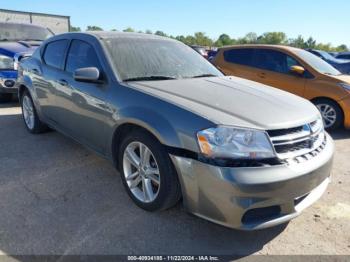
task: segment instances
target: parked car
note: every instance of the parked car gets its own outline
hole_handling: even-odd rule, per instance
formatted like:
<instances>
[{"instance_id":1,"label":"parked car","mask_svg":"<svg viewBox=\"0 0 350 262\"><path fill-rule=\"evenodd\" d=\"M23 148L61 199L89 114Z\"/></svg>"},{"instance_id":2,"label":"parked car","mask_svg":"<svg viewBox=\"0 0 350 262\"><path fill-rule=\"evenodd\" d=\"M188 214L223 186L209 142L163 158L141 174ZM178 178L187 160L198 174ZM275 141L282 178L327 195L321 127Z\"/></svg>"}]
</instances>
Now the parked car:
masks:
<instances>
[{"instance_id":1,"label":"parked car","mask_svg":"<svg viewBox=\"0 0 350 262\"><path fill-rule=\"evenodd\" d=\"M307 51L311 52L312 53L325 61L334 67L339 71L344 74L350 74L350 60L340 59L334 57L327 52L319 50L308 49Z\"/></svg>"},{"instance_id":2,"label":"parked car","mask_svg":"<svg viewBox=\"0 0 350 262\"><path fill-rule=\"evenodd\" d=\"M320 113L309 101L283 91L236 77L226 77L211 64L187 46L175 40L147 34L104 32L72 33L55 36L43 43L32 56L21 63L19 73L19 93L25 126L32 133L40 133L51 127L73 138L113 162L119 171L126 190L133 201L140 207L149 211L163 210L172 207L182 198L187 210L201 217L226 226L249 230L268 227L289 221L314 202L324 193L328 184L334 148L332 139L324 130Z\"/></svg>"},{"instance_id":3,"label":"parked car","mask_svg":"<svg viewBox=\"0 0 350 262\"><path fill-rule=\"evenodd\" d=\"M194 49L194 50L205 58L208 59L208 53L205 47L194 45L192 45L191 48Z\"/></svg>"},{"instance_id":4,"label":"parked car","mask_svg":"<svg viewBox=\"0 0 350 262\"><path fill-rule=\"evenodd\" d=\"M213 63L227 75L232 75L241 77L265 84L296 94L309 100L317 106L323 117L326 128L330 130L338 128L344 124L346 128L350 129L350 76L344 75L323 60L309 52L296 48L284 46L258 45L241 45L232 47L222 48L214 59Z\"/></svg>"},{"instance_id":5,"label":"parked car","mask_svg":"<svg viewBox=\"0 0 350 262\"><path fill-rule=\"evenodd\" d=\"M331 56L336 57L339 53L340 52L328 52Z\"/></svg>"},{"instance_id":6,"label":"parked car","mask_svg":"<svg viewBox=\"0 0 350 262\"><path fill-rule=\"evenodd\" d=\"M17 69L19 60L25 56L31 55L34 50L40 45L42 41L53 35L48 29L30 24L8 23L0 22L0 102L6 102L12 99L12 95L17 93L17 89L15 87L17 76Z\"/></svg>"},{"instance_id":7,"label":"parked car","mask_svg":"<svg viewBox=\"0 0 350 262\"><path fill-rule=\"evenodd\" d=\"M336 56L337 59L343 59L350 60L350 52L341 52L343 53L338 53Z\"/></svg>"},{"instance_id":8,"label":"parked car","mask_svg":"<svg viewBox=\"0 0 350 262\"><path fill-rule=\"evenodd\" d=\"M216 50L212 50L208 51L208 60L211 61L213 60L217 53L217 48Z\"/></svg>"}]
</instances>

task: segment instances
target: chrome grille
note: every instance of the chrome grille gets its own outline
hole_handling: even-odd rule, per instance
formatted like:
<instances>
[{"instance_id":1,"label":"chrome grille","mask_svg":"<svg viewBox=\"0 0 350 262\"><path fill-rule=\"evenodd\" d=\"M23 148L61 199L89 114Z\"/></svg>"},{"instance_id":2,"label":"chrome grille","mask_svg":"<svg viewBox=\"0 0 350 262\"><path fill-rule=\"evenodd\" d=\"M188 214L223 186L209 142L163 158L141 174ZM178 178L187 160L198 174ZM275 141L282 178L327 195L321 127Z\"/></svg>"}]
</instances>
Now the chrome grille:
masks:
<instances>
[{"instance_id":1,"label":"chrome grille","mask_svg":"<svg viewBox=\"0 0 350 262\"><path fill-rule=\"evenodd\" d=\"M316 150L323 150L324 146L326 142L325 135L323 127L322 122L320 124L321 119L315 121L305 125L286 129L271 130L267 131L270 137L271 141L273 145L278 158L285 160L292 160L298 162L297 160L301 157L307 160L316 155L312 152L319 152ZM307 156L304 158L302 157Z\"/></svg>"}]
</instances>

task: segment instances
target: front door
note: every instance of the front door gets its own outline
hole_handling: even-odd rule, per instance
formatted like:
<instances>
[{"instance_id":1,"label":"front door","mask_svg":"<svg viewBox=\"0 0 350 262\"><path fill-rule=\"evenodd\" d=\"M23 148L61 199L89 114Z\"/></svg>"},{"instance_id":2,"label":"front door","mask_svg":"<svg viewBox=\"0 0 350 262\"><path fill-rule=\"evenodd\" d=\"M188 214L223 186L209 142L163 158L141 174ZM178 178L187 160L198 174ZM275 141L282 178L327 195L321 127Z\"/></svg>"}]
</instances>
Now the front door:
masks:
<instances>
[{"instance_id":1,"label":"front door","mask_svg":"<svg viewBox=\"0 0 350 262\"><path fill-rule=\"evenodd\" d=\"M305 77L290 72L290 67L296 65L300 66L299 62L294 58L287 54L276 50L268 49L257 49L255 52L255 58L254 65L258 70L256 73L258 82L278 88L300 96L304 96L305 91L306 79Z\"/></svg>"},{"instance_id":2,"label":"front door","mask_svg":"<svg viewBox=\"0 0 350 262\"><path fill-rule=\"evenodd\" d=\"M101 83L82 82L74 80L74 73L76 69L90 67L95 67L99 69L102 75L103 69L93 46L85 41L77 40L72 40L68 51L65 69L65 74L62 80L62 85L57 95L56 102L64 108L69 108L69 115L63 116L64 120L63 124L69 131L72 136L79 141L102 153L105 147L107 137L105 134L107 120L109 113L105 105L106 93L108 89L106 82L101 81Z\"/></svg>"}]
</instances>

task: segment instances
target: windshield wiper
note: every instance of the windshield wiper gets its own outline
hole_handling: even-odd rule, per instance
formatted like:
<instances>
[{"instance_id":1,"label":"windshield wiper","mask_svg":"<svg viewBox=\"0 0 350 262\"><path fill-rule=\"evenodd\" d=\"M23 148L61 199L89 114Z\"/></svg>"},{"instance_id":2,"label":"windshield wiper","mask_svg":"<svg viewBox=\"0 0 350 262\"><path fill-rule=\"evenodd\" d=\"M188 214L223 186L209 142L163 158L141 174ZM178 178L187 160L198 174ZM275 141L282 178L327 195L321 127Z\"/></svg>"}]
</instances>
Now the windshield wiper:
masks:
<instances>
[{"instance_id":1,"label":"windshield wiper","mask_svg":"<svg viewBox=\"0 0 350 262\"><path fill-rule=\"evenodd\" d=\"M190 78L195 78L210 77L217 77L217 75L211 74L200 74L202 75L197 75Z\"/></svg>"},{"instance_id":2,"label":"windshield wiper","mask_svg":"<svg viewBox=\"0 0 350 262\"><path fill-rule=\"evenodd\" d=\"M123 79L124 82L133 81L144 81L161 80L173 80L177 79L175 77L167 76L144 76L140 77L135 77L131 78Z\"/></svg>"}]
</instances>

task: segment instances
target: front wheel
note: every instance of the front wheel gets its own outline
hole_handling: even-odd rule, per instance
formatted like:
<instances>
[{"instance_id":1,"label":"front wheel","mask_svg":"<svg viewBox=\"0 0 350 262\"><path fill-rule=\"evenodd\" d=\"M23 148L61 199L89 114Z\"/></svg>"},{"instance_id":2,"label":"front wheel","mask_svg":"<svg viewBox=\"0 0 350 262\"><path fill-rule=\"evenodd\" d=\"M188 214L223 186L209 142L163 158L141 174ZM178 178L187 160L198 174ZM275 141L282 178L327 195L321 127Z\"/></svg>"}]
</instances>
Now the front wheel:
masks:
<instances>
[{"instance_id":1,"label":"front wheel","mask_svg":"<svg viewBox=\"0 0 350 262\"><path fill-rule=\"evenodd\" d=\"M328 130L333 130L337 129L343 124L343 120L344 118L342 110L339 105L335 102L331 100L327 99L319 99L315 101L314 102L314 103L320 112L322 116L325 128Z\"/></svg>"},{"instance_id":2,"label":"front wheel","mask_svg":"<svg viewBox=\"0 0 350 262\"><path fill-rule=\"evenodd\" d=\"M118 158L119 168L122 174L122 181L129 195L138 206L149 211L163 210L174 206L179 200L181 196L181 192L177 174L169 157L165 149L154 137L143 131L133 131L122 140Z\"/></svg>"},{"instance_id":3,"label":"front wheel","mask_svg":"<svg viewBox=\"0 0 350 262\"><path fill-rule=\"evenodd\" d=\"M22 109L22 114L25 125L27 129L30 133L36 134L44 132L48 130L48 127L42 122L40 120L37 113L32 99L28 91L24 91L24 92L20 100Z\"/></svg>"}]
</instances>

